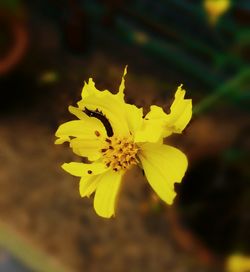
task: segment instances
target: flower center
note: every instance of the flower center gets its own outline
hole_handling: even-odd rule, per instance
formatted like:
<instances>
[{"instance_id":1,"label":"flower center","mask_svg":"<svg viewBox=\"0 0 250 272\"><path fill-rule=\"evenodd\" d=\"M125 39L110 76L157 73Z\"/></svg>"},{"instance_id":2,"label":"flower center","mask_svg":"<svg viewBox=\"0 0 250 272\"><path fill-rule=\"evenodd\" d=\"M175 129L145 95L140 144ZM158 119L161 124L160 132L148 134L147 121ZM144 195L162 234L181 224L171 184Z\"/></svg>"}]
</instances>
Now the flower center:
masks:
<instances>
[{"instance_id":1,"label":"flower center","mask_svg":"<svg viewBox=\"0 0 250 272\"><path fill-rule=\"evenodd\" d=\"M138 159L137 159L136 155L138 151L138 147L136 145L132 140L130 137L124 138L119 138L112 136L114 137L109 137L105 139L106 145L101 151L103 155L104 159L104 161L107 167L111 167L115 172L123 169L123 170L127 169L132 165L134 165L138 163Z\"/></svg>"}]
</instances>

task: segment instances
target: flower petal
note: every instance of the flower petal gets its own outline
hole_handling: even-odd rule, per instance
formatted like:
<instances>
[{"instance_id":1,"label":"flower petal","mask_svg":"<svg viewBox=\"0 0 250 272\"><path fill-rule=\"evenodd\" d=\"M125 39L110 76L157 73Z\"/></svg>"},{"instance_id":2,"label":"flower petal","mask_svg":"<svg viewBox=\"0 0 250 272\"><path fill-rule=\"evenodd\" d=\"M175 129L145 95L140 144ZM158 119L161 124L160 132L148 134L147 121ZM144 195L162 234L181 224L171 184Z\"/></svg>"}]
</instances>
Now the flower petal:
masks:
<instances>
[{"instance_id":1,"label":"flower petal","mask_svg":"<svg viewBox=\"0 0 250 272\"><path fill-rule=\"evenodd\" d=\"M97 94L93 94L89 95L80 101L78 102L78 106L82 109L84 110L86 108L92 111L97 112L97 111L106 117L109 123L110 123L114 133L115 134L119 136L123 136L128 134L129 132L128 126L126 120L124 104L126 104L123 102L115 95L106 90L101 92L101 91ZM97 118L93 118L91 119L95 119Z\"/></svg>"},{"instance_id":2,"label":"flower petal","mask_svg":"<svg viewBox=\"0 0 250 272\"><path fill-rule=\"evenodd\" d=\"M82 110L77 107L69 106L68 109L70 113L71 113L80 119L86 120L86 115Z\"/></svg>"},{"instance_id":3,"label":"flower petal","mask_svg":"<svg viewBox=\"0 0 250 272\"><path fill-rule=\"evenodd\" d=\"M66 141L70 141L70 137L79 137L83 139L90 139L97 138L101 136L106 136L106 132L104 127L101 122L97 119L88 117L89 116L85 115L85 118L81 120L76 120L67 122L61 125L60 125L55 134L59 139L56 142L56 144L60 144ZM98 133L95 132L97 131Z\"/></svg>"},{"instance_id":4,"label":"flower petal","mask_svg":"<svg viewBox=\"0 0 250 272\"><path fill-rule=\"evenodd\" d=\"M95 175L97 176L83 177L81 179L79 185L79 190L81 197L85 197L85 196L89 197L96 189L102 177L102 175Z\"/></svg>"},{"instance_id":5,"label":"flower petal","mask_svg":"<svg viewBox=\"0 0 250 272\"><path fill-rule=\"evenodd\" d=\"M122 177L122 173L117 173L112 170L111 170L100 176L102 177L97 187L94 199L94 206L95 210L98 215L106 218L110 218L111 216L115 214L115 208L117 196L119 190Z\"/></svg>"},{"instance_id":6,"label":"flower petal","mask_svg":"<svg viewBox=\"0 0 250 272\"><path fill-rule=\"evenodd\" d=\"M77 162L71 162L69 163L64 163L62 166L63 169L70 174L78 177L89 176L99 175L99 174L103 173L109 169L103 163L97 162L89 164Z\"/></svg>"},{"instance_id":7,"label":"flower petal","mask_svg":"<svg viewBox=\"0 0 250 272\"><path fill-rule=\"evenodd\" d=\"M80 156L88 157L90 161L91 160L95 160L99 158L101 154L100 153L101 148L103 143L103 140L106 136L106 132L104 127L101 122L97 119L91 118L82 112L83 113L82 118L84 119L67 122L61 125L56 132L56 136L60 138L55 141L56 144L61 144L66 141L70 142L70 147L72 148L73 152ZM75 136L76 138L71 139Z\"/></svg>"},{"instance_id":8,"label":"flower petal","mask_svg":"<svg viewBox=\"0 0 250 272\"><path fill-rule=\"evenodd\" d=\"M177 90L175 94L175 99L172 105L171 106L171 111L169 115L167 115L167 128L165 129L171 129L175 133L181 133L189 122L192 116L192 100L190 99L184 99L185 94L186 90L182 89L182 85L180 85Z\"/></svg>"},{"instance_id":9,"label":"flower petal","mask_svg":"<svg viewBox=\"0 0 250 272\"><path fill-rule=\"evenodd\" d=\"M72 148L73 152L79 156L86 157L91 161L94 161L100 158L102 154L101 155L101 150L103 146L102 138L101 140L95 138L93 139L89 139L75 138L70 141L70 147Z\"/></svg>"},{"instance_id":10,"label":"flower petal","mask_svg":"<svg viewBox=\"0 0 250 272\"><path fill-rule=\"evenodd\" d=\"M166 113L163 112L162 108L161 108L157 106L151 106L151 109L149 113L148 113L143 121L142 125L140 129L136 131L135 138L135 142L154 142L152 143L158 142L160 138L163 134L165 121L166 117Z\"/></svg>"},{"instance_id":11,"label":"flower petal","mask_svg":"<svg viewBox=\"0 0 250 272\"><path fill-rule=\"evenodd\" d=\"M85 83L81 93L82 99L84 99L89 96L92 95L98 95L100 90L96 89L95 84L92 78L89 78L89 82L87 83L86 81Z\"/></svg>"},{"instance_id":12,"label":"flower petal","mask_svg":"<svg viewBox=\"0 0 250 272\"><path fill-rule=\"evenodd\" d=\"M140 159L148 181L154 190L159 196L162 200L171 205L176 194L174 190L174 183L181 182L187 168L188 163L185 155L179 150L173 147L167 145L159 144L146 143L140 145L141 150L141 154L138 155Z\"/></svg>"},{"instance_id":13,"label":"flower petal","mask_svg":"<svg viewBox=\"0 0 250 272\"><path fill-rule=\"evenodd\" d=\"M139 108L134 105L128 104L126 104L125 107L126 113L125 111L126 119L128 124L129 130L133 135L136 135L136 133L141 127L143 123L143 108Z\"/></svg>"},{"instance_id":14,"label":"flower petal","mask_svg":"<svg viewBox=\"0 0 250 272\"><path fill-rule=\"evenodd\" d=\"M120 99L124 101L124 97L125 83L125 77L127 73L127 66L126 64L124 71L121 82L120 84L118 93L116 94Z\"/></svg>"},{"instance_id":15,"label":"flower petal","mask_svg":"<svg viewBox=\"0 0 250 272\"><path fill-rule=\"evenodd\" d=\"M177 90L175 94L175 99L170 109L171 110L170 114L166 114L162 109L162 108L154 105L150 107L150 111L145 117L141 130L138 131L135 138L136 142L156 142L162 137L166 137L174 133L181 133L189 122L192 116L192 99L184 99L185 94L185 90L182 89L182 85L180 85Z\"/></svg>"}]
</instances>

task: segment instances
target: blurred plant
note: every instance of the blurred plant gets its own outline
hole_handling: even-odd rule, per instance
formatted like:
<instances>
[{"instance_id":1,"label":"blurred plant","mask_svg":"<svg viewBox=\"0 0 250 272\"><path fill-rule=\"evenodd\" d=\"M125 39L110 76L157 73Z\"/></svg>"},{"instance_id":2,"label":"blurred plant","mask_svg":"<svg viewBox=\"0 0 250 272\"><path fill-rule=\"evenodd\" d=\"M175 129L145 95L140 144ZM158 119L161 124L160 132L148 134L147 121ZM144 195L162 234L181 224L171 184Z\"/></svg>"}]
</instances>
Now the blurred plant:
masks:
<instances>
[{"instance_id":1,"label":"blurred plant","mask_svg":"<svg viewBox=\"0 0 250 272\"><path fill-rule=\"evenodd\" d=\"M0 9L3 10L3 9L9 11L10 13L10 11L14 13L18 13L19 10L21 5L21 1L19 0L1 0L0 5Z\"/></svg>"},{"instance_id":2,"label":"blurred plant","mask_svg":"<svg viewBox=\"0 0 250 272\"><path fill-rule=\"evenodd\" d=\"M143 118L143 109L124 102L124 96L126 68L117 94L113 94L107 90L102 92L96 89L93 81L90 77L89 83L85 83L82 93L82 98L78 103L78 107L69 106L69 111L80 119L62 124L55 133L58 138L55 144L61 144L68 141L73 152L80 156L88 157L88 163L73 162L63 164L61 168L75 176L81 177L80 184L80 193L81 197L90 196L95 190L94 207L98 215L108 218L115 214L115 204L123 174L134 165L139 165L144 171L149 183L162 200L169 204L173 202L175 196L174 183L181 182L187 168L187 158L181 151L173 147L163 144L163 138L175 133L181 133L191 119L192 113L192 101L184 98L185 92L180 85L175 94L175 99L170 109L171 113L167 114L158 106L151 106L149 113Z\"/></svg>"},{"instance_id":3,"label":"blurred plant","mask_svg":"<svg viewBox=\"0 0 250 272\"><path fill-rule=\"evenodd\" d=\"M39 83L40 82L44 84L52 84L58 81L59 77L58 73L57 72L52 70L47 70L49 71L45 71L40 75L39 79Z\"/></svg>"},{"instance_id":4,"label":"blurred plant","mask_svg":"<svg viewBox=\"0 0 250 272\"><path fill-rule=\"evenodd\" d=\"M194 113L198 115L204 112L209 109L212 109L217 103L221 101L225 98L231 98L235 99L243 97L245 97L245 100L249 101L249 94L248 92L250 84L249 77L250 79L250 69L245 69L233 78L221 86L209 95L205 97L202 101L198 103L194 109Z\"/></svg>"},{"instance_id":5,"label":"blurred plant","mask_svg":"<svg viewBox=\"0 0 250 272\"><path fill-rule=\"evenodd\" d=\"M234 254L236 255L233 255L229 256L226 262L226 271L229 272L249 272L250 270L250 258L249 256L245 256Z\"/></svg>"},{"instance_id":6,"label":"blurred plant","mask_svg":"<svg viewBox=\"0 0 250 272\"><path fill-rule=\"evenodd\" d=\"M147 54L157 58L163 63L166 61L166 65L173 64L173 70L178 74L183 71L188 75L190 80L204 84L200 89L207 93L218 88L243 70L248 68L248 63L249 33L247 26L242 28L242 21L239 25L234 17L239 10L244 11L248 16L249 5L244 1L221 0L185 1L178 0L158 1L142 1L136 0L120 5L115 14L115 18L113 18L113 28L103 28L100 24L100 18L105 15L105 8L97 1L88 1L85 5L85 9L97 24L92 26L95 33L95 38L101 43L105 40L113 39L117 35L127 44L138 47ZM214 8L221 9L223 2L224 6L229 5L228 9L234 6L230 16L224 16L220 15L220 24L215 28L208 27L206 15L204 11L205 2ZM230 100L235 104L238 104L239 100L244 100L245 94L242 96L238 95L239 99Z\"/></svg>"},{"instance_id":7,"label":"blurred plant","mask_svg":"<svg viewBox=\"0 0 250 272\"><path fill-rule=\"evenodd\" d=\"M207 13L208 19L210 23L210 24L215 25L223 14L228 11L231 5L231 4L230 0L204 0L204 8Z\"/></svg>"}]
</instances>

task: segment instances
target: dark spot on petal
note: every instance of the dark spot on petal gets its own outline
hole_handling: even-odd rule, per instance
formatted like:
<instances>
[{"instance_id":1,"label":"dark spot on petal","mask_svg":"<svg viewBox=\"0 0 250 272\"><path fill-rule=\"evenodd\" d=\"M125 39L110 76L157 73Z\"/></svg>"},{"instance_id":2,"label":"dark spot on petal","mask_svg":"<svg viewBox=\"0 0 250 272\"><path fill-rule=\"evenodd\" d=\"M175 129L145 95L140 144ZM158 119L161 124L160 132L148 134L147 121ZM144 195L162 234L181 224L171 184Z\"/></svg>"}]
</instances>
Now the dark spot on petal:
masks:
<instances>
[{"instance_id":1,"label":"dark spot on petal","mask_svg":"<svg viewBox=\"0 0 250 272\"><path fill-rule=\"evenodd\" d=\"M90 170L88 170L88 174L92 174L92 171Z\"/></svg>"},{"instance_id":2,"label":"dark spot on petal","mask_svg":"<svg viewBox=\"0 0 250 272\"><path fill-rule=\"evenodd\" d=\"M98 138L100 136L100 132L99 131L95 131L95 134Z\"/></svg>"},{"instance_id":3,"label":"dark spot on petal","mask_svg":"<svg viewBox=\"0 0 250 272\"><path fill-rule=\"evenodd\" d=\"M103 148L105 149L101 149L101 153L102 151L103 153L107 151L107 149Z\"/></svg>"}]
</instances>

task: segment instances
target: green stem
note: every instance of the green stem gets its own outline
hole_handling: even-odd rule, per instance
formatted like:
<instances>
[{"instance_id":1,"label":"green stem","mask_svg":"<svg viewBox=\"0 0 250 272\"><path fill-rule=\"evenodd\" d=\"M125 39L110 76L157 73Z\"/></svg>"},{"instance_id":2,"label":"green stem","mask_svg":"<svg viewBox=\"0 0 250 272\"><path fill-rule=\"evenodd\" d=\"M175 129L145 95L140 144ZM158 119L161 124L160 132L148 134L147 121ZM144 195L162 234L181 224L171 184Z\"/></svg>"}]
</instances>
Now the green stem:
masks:
<instances>
[{"instance_id":1,"label":"green stem","mask_svg":"<svg viewBox=\"0 0 250 272\"><path fill-rule=\"evenodd\" d=\"M225 97L232 93L240 91L241 85L243 85L245 81L250 79L250 70L249 68L242 71L234 78L230 80L217 89L210 95L205 98L194 107L193 112L195 115L199 115L206 111L210 108L214 106L220 100Z\"/></svg>"}]
</instances>

